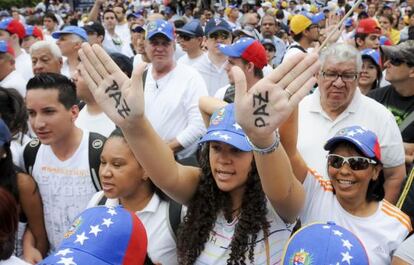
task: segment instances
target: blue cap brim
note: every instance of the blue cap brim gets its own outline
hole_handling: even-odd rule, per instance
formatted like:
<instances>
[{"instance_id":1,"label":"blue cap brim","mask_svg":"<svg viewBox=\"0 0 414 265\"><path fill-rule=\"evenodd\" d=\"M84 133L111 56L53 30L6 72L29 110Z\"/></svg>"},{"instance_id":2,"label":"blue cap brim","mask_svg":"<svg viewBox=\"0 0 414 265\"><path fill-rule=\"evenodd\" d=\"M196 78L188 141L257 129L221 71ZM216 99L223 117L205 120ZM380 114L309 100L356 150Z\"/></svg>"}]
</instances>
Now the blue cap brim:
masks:
<instances>
[{"instance_id":1,"label":"blue cap brim","mask_svg":"<svg viewBox=\"0 0 414 265\"><path fill-rule=\"evenodd\" d=\"M59 252L56 252L50 255L42 261L36 265L49 265L62 264L58 262L63 258L67 258L74 257L73 262L79 265L87 264L90 265L111 265L111 263L109 263L83 251L75 248L68 248L74 253L69 253L64 256L60 255L55 255ZM66 248L62 248L58 250L65 249Z\"/></svg>"},{"instance_id":2,"label":"blue cap brim","mask_svg":"<svg viewBox=\"0 0 414 265\"><path fill-rule=\"evenodd\" d=\"M215 131L210 131L205 134L202 139L198 142L200 144L213 141L225 143L230 145L243 151L248 152L252 151L251 147L248 143L245 137L245 136L228 131L224 130L213 130ZM227 135L232 138L227 141L218 135L216 134L218 133Z\"/></svg>"},{"instance_id":3,"label":"blue cap brim","mask_svg":"<svg viewBox=\"0 0 414 265\"><path fill-rule=\"evenodd\" d=\"M324 149L328 151L331 151L334 145L340 142L349 142L355 145L355 147L359 150L366 156L370 158L376 158L376 156L374 152L369 148L365 145L358 141L350 137L344 136L336 136L327 141L329 142L327 142L324 146Z\"/></svg>"},{"instance_id":4,"label":"blue cap brim","mask_svg":"<svg viewBox=\"0 0 414 265\"><path fill-rule=\"evenodd\" d=\"M59 39L62 34L73 34L78 36L84 40L84 41L88 41L89 40L85 38L85 37L73 32L61 31L56 32L52 33L52 37L55 39Z\"/></svg>"},{"instance_id":5,"label":"blue cap brim","mask_svg":"<svg viewBox=\"0 0 414 265\"><path fill-rule=\"evenodd\" d=\"M241 53L232 47L232 45L227 45L223 47L218 44L218 47L221 52L225 55L231 57L237 57L235 58L241 57Z\"/></svg>"}]
</instances>

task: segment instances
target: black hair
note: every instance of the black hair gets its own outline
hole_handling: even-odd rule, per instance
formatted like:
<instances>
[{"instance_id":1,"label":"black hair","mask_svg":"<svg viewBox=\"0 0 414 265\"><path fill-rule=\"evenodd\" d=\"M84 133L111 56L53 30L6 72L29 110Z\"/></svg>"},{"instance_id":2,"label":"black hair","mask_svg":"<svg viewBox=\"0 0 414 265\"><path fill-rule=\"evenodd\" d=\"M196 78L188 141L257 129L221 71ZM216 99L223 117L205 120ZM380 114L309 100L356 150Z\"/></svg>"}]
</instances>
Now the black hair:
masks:
<instances>
[{"instance_id":1,"label":"black hair","mask_svg":"<svg viewBox=\"0 0 414 265\"><path fill-rule=\"evenodd\" d=\"M14 197L16 201L18 201L19 195L17 181L17 175L13 161L10 147L10 143L7 143L1 147L5 150L5 156L4 158L0 158L0 170L1 174L0 181L0 187L2 187L9 191Z\"/></svg>"},{"instance_id":2,"label":"black hair","mask_svg":"<svg viewBox=\"0 0 414 265\"><path fill-rule=\"evenodd\" d=\"M27 125L28 116L25 104L23 98L17 90L12 88L8 89L0 87L0 116L6 124L13 135L21 132L23 136L28 130L28 123Z\"/></svg>"},{"instance_id":3,"label":"black hair","mask_svg":"<svg viewBox=\"0 0 414 265\"><path fill-rule=\"evenodd\" d=\"M360 47L357 41L357 39L361 39L362 41L366 41L365 40L368 36L368 34L364 33L355 33L355 34L354 38L356 47L358 48Z\"/></svg>"},{"instance_id":4,"label":"black hair","mask_svg":"<svg viewBox=\"0 0 414 265\"><path fill-rule=\"evenodd\" d=\"M116 19L116 14L113 9L108 9L110 8L106 9L103 11L102 18L104 18L105 14L108 13L113 13Z\"/></svg>"},{"instance_id":5,"label":"black hair","mask_svg":"<svg viewBox=\"0 0 414 265\"><path fill-rule=\"evenodd\" d=\"M381 169L379 173L378 177L375 181L371 179L368 185L367 193L366 194L366 198L367 202L377 201L381 201L384 197L385 195L384 184L385 180L383 170ZM360 149L356 147L356 145L348 141L340 141L336 143L330 148L329 153L332 153L337 147L342 146L340 147L350 148L356 151L360 156L367 157ZM376 161L378 165L382 166L382 162L379 159L375 158L370 158Z\"/></svg>"},{"instance_id":6,"label":"black hair","mask_svg":"<svg viewBox=\"0 0 414 265\"><path fill-rule=\"evenodd\" d=\"M110 56L111 58L121 69L128 77L131 77L133 69L133 64L131 58L121 53L111 53Z\"/></svg>"},{"instance_id":7,"label":"black hair","mask_svg":"<svg viewBox=\"0 0 414 265\"><path fill-rule=\"evenodd\" d=\"M67 110L68 110L73 106L77 104L76 87L74 83L69 79L65 76L60 74L54 73L41 73L36 75L28 81L27 86L27 91L37 89L53 89L58 90L58 99L60 103L64 105Z\"/></svg>"},{"instance_id":8,"label":"black hair","mask_svg":"<svg viewBox=\"0 0 414 265\"><path fill-rule=\"evenodd\" d=\"M15 235L17 231L18 227L18 209L16 201L10 193L6 190L0 187L0 241L0 261L4 260L8 260L12 255L15 247Z\"/></svg>"},{"instance_id":9,"label":"black hair","mask_svg":"<svg viewBox=\"0 0 414 265\"><path fill-rule=\"evenodd\" d=\"M264 77L263 70L255 66L254 67L254 76L257 78L262 79ZM247 65L249 62L246 60L242 58L241 57L243 64Z\"/></svg>"},{"instance_id":10,"label":"black hair","mask_svg":"<svg viewBox=\"0 0 414 265\"><path fill-rule=\"evenodd\" d=\"M215 224L218 214L222 212L227 221L232 221L233 207L230 194L219 189L212 175L209 158L209 143L202 145L199 157L199 163L201 167L201 175L199 184L194 195L189 202L188 206L188 210L183 222L178 229L177 246L178 260L180 265L187 265L194 264L198 257L204 249L206 243ZM257 235L261 230L266 238L268 236L270 224L266 218L267 212L267 200L262 187L255 163L253 159L246 183L245 184L246 188L243 195L239 218L235 228L233 237L229 246L230 252L227 264L246 264L245 260L248 258L251 264L255 264L254 257L254 249L256 245Z\"/></svg>"},{"instance_id":11,"label":"black hair","mask_svg":"<svg viewBox=\"0 0 414 265\"><path fill-rule=\"evenodd\" d=\"M47 12L43 17L43 19L48 18L52 19L54 22L58 24L58 22L57 18L54 13L50 12Z\"/></svg>"},{"instance_id":12,"label":"black hair","mask_svg":"<svg viewBox=\"0 0 414 265\"><path fill-rule=\"evenodd\" d=\"M375 81L372 85L371 90L374 89L379 88L382 78L382 70L380 66L369 56L363 56L362 59L368 59L375 65L377 72L377 76Z\"/></svg>"},{"instance_id":13,"label":"black hair","mask_svg":"<svg viewBox=\"0 0 414 265\"><path fill-rule=\"evenodd\" d=\"M294 41L299 42L302 38L303 36L303 32L301 32L297 34L293 34L292 32L292 37Z\"/></svg>"},{"instance_id":14,"label":"black hair","mask_svg":"<svg viewBox=\"0 0 414 265\"><path fill-rule=\"evenodd\" d=\"M409 26L408 29L408 40L414 40L414 26Z\"/></svg>"},{"instance_id":15,"label":"black hair","mask_svg":"<svg viewBox=\"0 0 414 265\"><path fill-rule=\"evenodd\" d=\"M358 15L357 19L359 20L369 18L369 16L367 12L365 11L361 11Z\"/></svg>"}]
</instances>

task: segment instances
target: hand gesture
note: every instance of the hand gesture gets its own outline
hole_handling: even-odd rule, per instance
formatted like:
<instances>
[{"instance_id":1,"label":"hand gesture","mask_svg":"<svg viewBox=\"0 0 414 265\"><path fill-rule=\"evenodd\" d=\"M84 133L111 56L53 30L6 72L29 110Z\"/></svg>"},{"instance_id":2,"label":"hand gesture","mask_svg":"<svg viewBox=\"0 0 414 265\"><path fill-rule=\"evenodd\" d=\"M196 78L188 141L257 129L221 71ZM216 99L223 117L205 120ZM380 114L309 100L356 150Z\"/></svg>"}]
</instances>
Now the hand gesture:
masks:
<instances>
[{"instance_id":1,"label":"hand gesture","mask_svg":"<svg viewBox=\"0 0 414 265\"><path fill-rule=\"evenodd\" d=\"M139 65L132 75L130 80L103 49L103 48L96 44L91 47L88 43L84 43L79 53L81 60L80 71L82 76L86 82L96 101L112 121L120 127L127 126L137 118L141 118L144 114L144 102L142 78L142 74L145 68L145 64Z\"/></svg>"},{"instance_id":2,"label":"hand gesture","mask_svg":"<svg viewBox=\"0 0 414 265\"><path fill-rule=\"evenodd\" d=\"M318 56L316 53L308 54L301 53L294 56L280 65L268 75L255 84L251 89L247 90L246 79L241 69L237 67L232 68L236 89L235 104L237 121L251 140L257 146L264 147L273 141L273 134L290 115L303 97L307 95L316 82L314 75L319 70Z\"/></svg>"}]
</instances>

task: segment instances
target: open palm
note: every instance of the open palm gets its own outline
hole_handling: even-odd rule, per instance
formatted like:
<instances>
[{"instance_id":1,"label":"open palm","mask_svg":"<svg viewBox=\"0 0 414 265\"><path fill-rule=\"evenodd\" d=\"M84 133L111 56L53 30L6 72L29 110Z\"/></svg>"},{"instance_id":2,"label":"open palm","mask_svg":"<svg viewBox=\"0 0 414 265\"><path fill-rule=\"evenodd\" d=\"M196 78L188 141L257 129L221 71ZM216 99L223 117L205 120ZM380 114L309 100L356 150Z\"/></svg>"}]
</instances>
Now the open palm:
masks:
<instances>
[{"instance_id":1,"label":"open palm","mask_svg":"<svg viewBox=\"0 0 414 265\"><path fill-rule=\"evenodd\" d=\"M145 64L139 66L133 74L130 80L103 49L103 48L96 44L91 47L88 43L84 43L79 53L81 60L81 64L80 68L82 76L86 82L96 101L112 121L120 127L128 126L128 123L139 117L144 116L144 102L142 78L142 74L145 68Z\"/></svg>"}]
</instances>

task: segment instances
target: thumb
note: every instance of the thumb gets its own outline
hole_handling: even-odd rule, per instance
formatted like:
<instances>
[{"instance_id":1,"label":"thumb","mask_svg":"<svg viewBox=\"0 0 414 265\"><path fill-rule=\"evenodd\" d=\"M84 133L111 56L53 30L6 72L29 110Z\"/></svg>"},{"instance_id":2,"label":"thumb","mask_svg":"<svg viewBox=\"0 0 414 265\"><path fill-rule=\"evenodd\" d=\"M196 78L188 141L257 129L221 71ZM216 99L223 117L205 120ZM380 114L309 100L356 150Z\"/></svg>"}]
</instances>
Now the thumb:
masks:
<instances>
[{"instance_id":1,"label":"thumb","mask_svg":"<svg viewBox=\"0 0 414 265\"><path fill-rule=\"evenodd\" d=\"M147 68L147 63L141 62L143 63L138 64L136 68L133 71L131 78L131 86L134 88L138 88L139 91L143 91L144 85L146 84L143 84L143 74L144 72Z\"/></svg>"},{"instance_id":2,"label":"thumb","mask_svg":"<svg viewBox=\"0 0 414 265\"><path fill-rule=\"evenodd\" d=\"M247 92L247 83L245 75L241 68L237 66L233 66L231 69L231 74L232 72L235 88L235 102L237 107L237 103L241 101L246 94Z\"/></svg>"}]
</instances>

